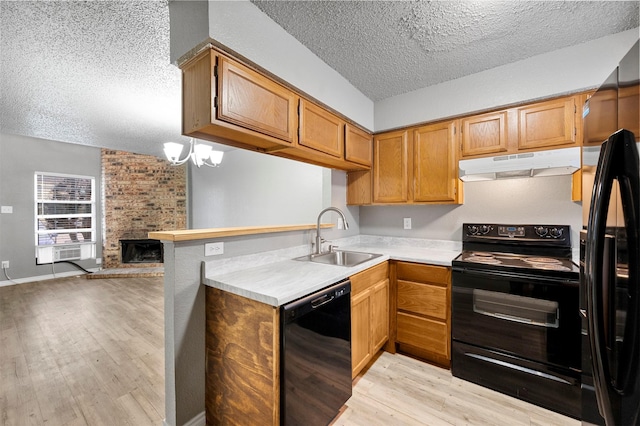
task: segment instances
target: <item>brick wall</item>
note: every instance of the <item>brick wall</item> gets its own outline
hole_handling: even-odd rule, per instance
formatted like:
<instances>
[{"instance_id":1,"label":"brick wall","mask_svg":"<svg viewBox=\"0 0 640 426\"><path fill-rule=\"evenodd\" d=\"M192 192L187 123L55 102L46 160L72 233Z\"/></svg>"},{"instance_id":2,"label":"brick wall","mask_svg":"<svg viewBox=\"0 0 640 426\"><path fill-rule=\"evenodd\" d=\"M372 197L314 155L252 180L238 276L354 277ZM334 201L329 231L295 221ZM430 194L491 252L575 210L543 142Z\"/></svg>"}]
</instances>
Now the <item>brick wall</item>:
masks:
<instances>
[{"instance_id":1,"label":"brick wall","mask_svg":"<svg viewBox=\"0 0 640 426\"><path fill-rule=\"evenodd\" d=\"M186 166L170 166L167 161L157 157L112 150L102 149L102 160L103 210L104 217L105 237L103 243L103 268L162 266L158 264L121 264L119 239L146 239L150 231L186 229Z\"/></svg>"}]
</instances>

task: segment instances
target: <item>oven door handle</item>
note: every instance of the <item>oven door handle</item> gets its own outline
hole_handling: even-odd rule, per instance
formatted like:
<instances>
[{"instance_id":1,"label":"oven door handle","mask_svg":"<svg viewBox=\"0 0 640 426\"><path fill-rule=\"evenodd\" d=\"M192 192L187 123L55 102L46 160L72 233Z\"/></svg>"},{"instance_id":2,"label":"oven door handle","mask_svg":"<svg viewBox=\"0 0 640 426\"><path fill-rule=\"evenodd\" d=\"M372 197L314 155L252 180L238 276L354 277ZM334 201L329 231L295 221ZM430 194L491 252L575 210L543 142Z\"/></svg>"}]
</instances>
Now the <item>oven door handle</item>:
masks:
<instances>
[{"instance_id":1,"label":"oven door handle","mask_svg":"<svg viewBox=\"0 0 640 426\"><path fill-rule=\"evenodd\" d=\"M488 312L476 311L478 313L484 315L506 320L508 321L526 324L536 326L550 328L558 328L558 323L553 324L545 323L538 322L530 319L519 317L514 315L510 315L502 313L492 313Z\"/></svg>"}]
</instances>

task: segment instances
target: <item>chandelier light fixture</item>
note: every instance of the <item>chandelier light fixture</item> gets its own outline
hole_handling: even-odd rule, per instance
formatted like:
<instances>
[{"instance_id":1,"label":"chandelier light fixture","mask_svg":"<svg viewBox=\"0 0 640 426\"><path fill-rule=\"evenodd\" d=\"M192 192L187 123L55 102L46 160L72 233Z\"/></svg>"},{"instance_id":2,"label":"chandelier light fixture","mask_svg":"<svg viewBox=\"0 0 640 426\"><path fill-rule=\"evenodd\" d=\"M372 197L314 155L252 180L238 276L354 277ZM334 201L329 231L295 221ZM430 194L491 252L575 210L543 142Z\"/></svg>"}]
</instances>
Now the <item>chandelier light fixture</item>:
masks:
<instances>
[{"instance_id":1,"label":"chandelier light fixture","mask_svg":"<svg viewBox=\"0 0 640 426\"><path fill-rule=\"evenodd\" d=\"M171 142L164 143L164 152L171 165L182 165L190 159L199 168L203 165L210 167L215 167L219 166L222 160L224 152L213 150L212 146L201 143L200 144L196 143L194 138L191 138L189 146L189 150L187 155L184 159L180 159L180 156L183 150L183 145L179 143Z\"/></svg>"}]
</instances>

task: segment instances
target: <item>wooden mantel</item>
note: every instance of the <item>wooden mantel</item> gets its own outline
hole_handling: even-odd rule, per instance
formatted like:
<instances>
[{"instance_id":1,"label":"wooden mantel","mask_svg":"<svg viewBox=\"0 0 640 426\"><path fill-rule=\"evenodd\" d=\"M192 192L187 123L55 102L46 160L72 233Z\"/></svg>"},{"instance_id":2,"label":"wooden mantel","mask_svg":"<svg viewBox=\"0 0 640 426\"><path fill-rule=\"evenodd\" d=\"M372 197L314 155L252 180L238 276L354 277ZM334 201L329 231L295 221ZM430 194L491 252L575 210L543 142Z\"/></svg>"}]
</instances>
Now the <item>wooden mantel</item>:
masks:
<instances>
[{"instance_id":1,"label":"wooden mantel","mask_svg":"<svg viewBox=\"0 0 640 426\"><path fill-rule=\"evenodd\" d=\"M149 238L165 241L171 241L175 242L218 238L225 237L272 233L316 229L317 224L302 224L300 225L289 225L257 226L235 227L201 229L166 231L159 231L147 233ZM321 224L321 228L331 228L335 224Z\"/></svg>"}]
</instances>

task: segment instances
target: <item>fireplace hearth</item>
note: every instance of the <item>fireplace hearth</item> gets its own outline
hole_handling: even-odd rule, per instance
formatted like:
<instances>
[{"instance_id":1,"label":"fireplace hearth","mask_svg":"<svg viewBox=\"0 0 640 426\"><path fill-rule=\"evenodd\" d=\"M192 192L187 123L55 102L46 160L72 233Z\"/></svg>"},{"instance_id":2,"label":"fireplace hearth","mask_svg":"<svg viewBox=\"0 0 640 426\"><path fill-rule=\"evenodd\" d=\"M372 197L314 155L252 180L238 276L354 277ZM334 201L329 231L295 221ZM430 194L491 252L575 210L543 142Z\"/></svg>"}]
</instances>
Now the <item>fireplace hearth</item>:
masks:
<instances>
[{"instance_id":1,"label":"fireplace hearth","mask_svg":"<svg viewBox=\"0 0 640 426\"><path fill-rule=\"evenodd\" d=\"M163 263L163 245L159 240L149 239L124 239L120 240L121 250L121 264L127 264L156 263Z\"/></svg>"}]
</instances>

